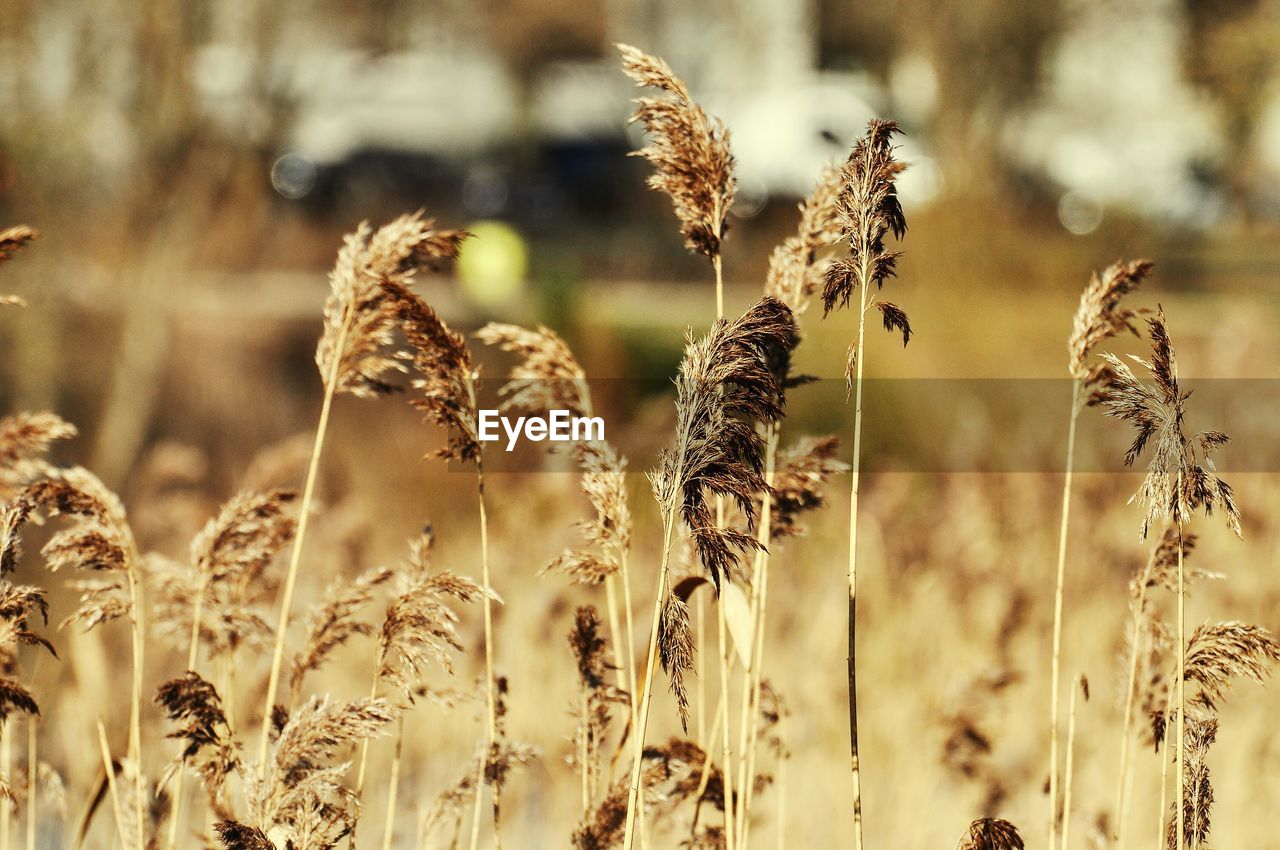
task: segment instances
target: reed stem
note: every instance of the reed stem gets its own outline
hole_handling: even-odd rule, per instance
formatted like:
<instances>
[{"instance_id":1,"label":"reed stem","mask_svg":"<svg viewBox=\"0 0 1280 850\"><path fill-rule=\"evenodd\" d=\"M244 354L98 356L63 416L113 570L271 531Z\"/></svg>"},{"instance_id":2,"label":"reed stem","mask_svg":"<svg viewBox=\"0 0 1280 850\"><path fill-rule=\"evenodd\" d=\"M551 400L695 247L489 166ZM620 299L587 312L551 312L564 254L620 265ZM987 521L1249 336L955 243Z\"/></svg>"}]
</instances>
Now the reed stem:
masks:
<instances>
[{"instance_id":1,"label":"reed stem","mask_svg":"<svg viewBox=\"0 0 1280 850\"><path fill-rule=\"evenodd\" d=\"M404 712L401 713L397 720L396 742L389 781L387 812L383 839L382 850L391 850L394 833L395 819L402 759L402 752L404 732Z\"/></svg>"},{"instance_id":2,"label":"reed stem","mask_svg":"<svg viewBox=\"0 0 1280 850\"><path fill-rule=\"evenodd\" d=\"M1130 769L1129 759L1132 746L1131 738L1134 706L1136 699L1136 679L1141 640L1141 620L1146 602L1146 595L1151 563L1149 559L1140 578L1138 597L1132 623L1130 656L1129 660L1121 743L1121 754L1117 789L1116 822L1113 834L1118 850L1123 850L1127 815Z\"/></svg>"},{"instance_id":3,"label":"reed stem","mask_svg":"<svg viewBox=\"0 0 1280 850\"><path fill-rule=\"evenodd\" d=\"M1065 769L1065 779L1063 801L1063 821L1061 839L1061 850L1068 850L1072 800L1073 768L1076 722L1077 690L1073 687L1069 706Z\"/></svg>"},{"instance_id":4,"label":"reed stem","mask_svg":"<svg viewBox=\"0 0 1280 850\"><path fill-rule=\"evenodd\" d=\"M296 582L318 476L318 472L337 384L342 351L349 331L353 313L352 305L344 307L343 323L332 351L332 358L324 383L325 392L305 482L296 532L294 538L281 601L271 668L263 707L258 758L259 782L265 778L266 762L272 711L276 700Z\"/></svg>"},{"instance_id":5,"label":"reed stem","mask_svg":"<svg viewBox=\"0 0 1280 850\"><path fill-rule=\"evenodd\" d=\"M1079 379L1073 380L1071 413L1069 423L1065 473L1063 482L1061 514L1058 545L1054 605L1054 621L1052 643L1050 717L1050 758L1049 795L1050 811L1048 848L1055 845L1058 820L1058 759L1060 670L1065 572L1076 435L1080 404L1081 385Z\"/></svg>"},{"instance_id":6,"label":"reed stem","mask_svg":"<svg viewBox=\"0 0 1280 850\"><path fill-rule=\"evenodd\" d=\"M494 672L492 614L487 512L485 498L485 484L482 461L478 461L477 476L477 490L481 545L481 558L482 580L485 590L482 601L484 627L487 725L486 732L486 751L481 761L480 776L481 780L476 789L476 799L471 840L472 850L478 846L479 830L479 812L482 798L486 764L491 757L497 741L496 720L496 698ZM492 792L495 848L501 849L499 829L500 807L500 787L495 783ZM475 394L474 379L470 376L467 383L474 410L475 404Z\"/></svg>"},{"instance_id":7,"label":"reed stem","mask_svg":"<svg viewBox=\"0 0 1280 850\"><path fill-rule=\"evenodd\" d=\"M28 715L26 724L28 741L27 762L26 844L26 850L35 850L36 844L38 781L37 732L37 718L33 715Z\"/></svg>"},{"instance_id":8,"label":"reed stem","mask_svg":"<svg viewBox=\"0 0 1280 850\"><path fill-rule=\"evenodd\" d=\"M664 518L664 539L662 559L659 572L647 651L647 659L637 727L633 729L634 753L622 850L629 850L633 847L635 824L640 793L644 741L646 733L651 703L652 687L657 651L657 637L663 602L666 594L669 575L670 552L676 519L674 510L668 509Z\"/></svg>"},{"instance_id":9,"label":"reed stem","mask_svg":"<svg viewBox=\"0 0 1280 850\"><path fill-rule=\"evenodd\" d=\"M848 562L848 689L851 771L853 798L853 850L862 850L862 808L857 706L856 639L857 606L856 601L858 510L860 474L865 327L866 312L869 307L868 288L872 280L867 256L863 256L860 263L861 273L859 285L860 303L858 334L855 352L856 364L854 427L851 471L850 526Z\"/></svg>"}]
</instances>

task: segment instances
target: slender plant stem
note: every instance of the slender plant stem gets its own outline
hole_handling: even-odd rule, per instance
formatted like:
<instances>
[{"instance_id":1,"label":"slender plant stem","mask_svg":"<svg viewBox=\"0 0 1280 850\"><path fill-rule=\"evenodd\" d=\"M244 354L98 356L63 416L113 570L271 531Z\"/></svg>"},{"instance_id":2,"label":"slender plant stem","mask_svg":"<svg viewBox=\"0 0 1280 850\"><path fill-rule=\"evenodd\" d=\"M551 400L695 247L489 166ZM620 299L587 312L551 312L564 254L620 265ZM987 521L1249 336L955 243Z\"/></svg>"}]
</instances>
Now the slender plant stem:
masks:
<instances>
[{"instance_id":1,"label":"slender plant stem","mask_svg":"<svg viewBox=\"0 0 1280 850\"><path fill-rule=\"evenodd\" d=\"M1176 850L1183 850L1185 842L1184 830L1185 764L1185 658L1186 654L1185 635L1185 596L1182 519L1180 507L1177 519L1178 545L1177 572L1177 611L1178 657L1177 692L1178 707L1177 720L1177 829ZM1182 487L1181 472L1179 472L1177 485L1180 493Z\"/></svg>"},{"instance_id":2,"label":"slender plant stem","mask_svg":"<svg viewBox=\"0 0 1280 850\"><path fill-rule=\"evenodd\" d=\"M1073 687L1069 706L1065 769L1065 779L1063 801L1063 823L1061 837L1061 850L1068 850L1072 799L1073 771L1077 697L1076 689Z\"/></svg>"},{"instance_id":3,"label":"slender plant stem","mask_svg":"<svg viewBox=\"0 0 1280 850\"><path fill-rule=\"evenodd\" d=\"M622 850L631 850L634 839L635 823L640 792L644 740L646 734L651 702L652 688L657 651L657 633L668 582L670 553L675 524L675 510L668 510L664 519L664 539L662 559L659 571L648 644L646 666L637 726L633 731L634 753Z\"/></svg>"},{"instance_id":4,"label":"slender plant stem","mask_svg":"<svg viewBox=\"0 0 1280 850\"><path fill-rule=\"evenodd\" d=\"M1157 749L1157 754L1161 762L1160 789L1159 804L1157 814L1157 850L1163 850L1167 847L1165 813L1165 807L1167 796L1167 783L1169 759L1168 754L1168 719L1173 707L1174 684L1170 682L1166 689L1166 698L1163 717L1165 722L1164 750Z\"/></svg>"},{"instance_id":5,"label":"slender plant stem","mask_svg":"<svg viewBox=\"0 0 1280 850\"><path fill-rule=\"evenodd\" d=\"M37 717L33 715L29 715L26 722L28 742L27 763L27 794L26 817L26 850L36 850L36 831L38 810L37 806L38 790Z\"/></svg>"},{"instance_id":6,"label":"slender plant stem","mask_svg":"<svg viewBox=\"0 0 1280 850\"><path fill-rule=\"evenodd\" d=\"M705 681L706 677L700 675L696 677L695 688L695 743L705 751L709 749L708 744L706 722L706 690ZM699 595L694 600L694 611L695 645L699 647L705 646L704 637L706 633L705 624L705 600Z\"/></svg>"},{"instance_id":7,"label":"slender plant stem","mask_svg":"<svg viewBox=\"0 0 1280 850\"><path fill-rule=\"evenodd\" d=\"M785 713L779 719L779 737L782 743L782 749L778 769L778 792L779 800L778 805L777 824L778 850L785 850L787 830L787 764L789 760L789 756L786 751Z\"/></svg>"},{"instance_id":8,"label":"slender plant stem","mask_svg":"<svg viewBox=\"0 0 1280 850\"><path fill-rule=\"evenodd\" d=\"M144 815L145 785L143 778L140 721L140 710L144 667L143 638L145 628L141 587L135 572L139 559L134 557L126 570L132 610L130 618L132 645L132 694L130 716L129 751L135 774L135 817L140 842L146 844L146 839Z\"/></svg>"},{"instance_id":9,"label":"slender plant stem","mask_svg":"<svg viewBox=\"0 0 1280 850\"><path fill-rule=\"evenodd\" d=\"M482 781L485 775L484 766L492 755L497 742L496 719L496 697L494 673L492 613L487 514L485 498L485 483L482 461L478 461L477 474L478 507L481 543L481 558L482 580L486 592L482 598L484 630L487 722L485 754L482 758L480 775ZM500 786L495 782L492 791L495 848L501 849L499 826L500 810ZM483 780L476 788L476 800L471 840L472 850L478 846L479 828L479 811L483 794ZM474 410L475 404L474 378L468 377L468 390Z\"/></svg>"},{"instance_id":10,"label":"slender plant stem","mask_svg":"<svg viewBox=\"0 0 1280 850\"><path fill-rule=\"evenodd\" d=\"M1054 619L1052 643L1050 715L1049 832L1048 848L1054 846L1058 820L1058 760L1060 671L1065 573L1077 423L1080 410L1080 380L1073 380L1071 411L1069 423L1066 465L1063 483L1061 513L1058 546L1054 606Z\"/></svg>"},{"instance_id":11,"label":"slender plant stem","mask_svg":"<svg viewBox=\"0 0 1280 850\"><path fill-rule=\"evenodd\" d=\"M318 472L337 384L342 352L352 319L352 308L349 304L344 310L343 323L332 351L332 358L324 383L325 392L304 487L297 527L293 541L281 602L271 669L263 707L258 758L259 782L265 778L267 750L271 725L271 715L276 700L296 582L318 476Z\"/></svg>"},{"instance_id":12,"label":"slender plant stem","mask_svg":"<svg viewBox=\"0 0 1280 850\"><path fill-rule=\"evenodd\" d=\"M767 586L770 560L769 544L772 519L772 497L767 489L762 496L760 516L757 531L757 542L763 547L756 552L753 567L752 606L751 610L752 644L749 650L750 660L745 672L746 684L740 730L742 739L740 749L739 795L743 802L738 815L739 849L746 850L749 827L749 813L754 791L755 762L759 725L759 703L763 671L762 667ZM779 427L775 422L767 425L764 473L767 486L772 489L776 475L776 450L779 438Z\"/></svg>"},{"instance_id":13,"label":"slender plant stem","mask_svg":"<svg viewBox=\"0 0 1280 850\"><path fill-rule=\"evenodd\" d=\"M11 774L12 748L11 738L14 724L11 719L6 718L0 728L0 775L7 777ZM11 844L11 821L13 810L13 804L11 800L0 797L0 850L10 850Z\"/></svg>"},{"instance_id":14,"label":"slender plant stem","mask_svg":"<svg viewBox=\"0 0 1280 850\"><path fill-rule=\"evenodd\" d=\"M865 325L866 312L869 306L868 292L871 276L867 258L862 257L859 286L860 304L857 344L855 349L856 367L853 454L851 469L850 525L848 563L848 697L852 791L853 845L855 850L862 850L862 809L857 707L856 640L857 605L856 600L857 549L863 390Z\"/></svg>"},{"instance_id":15,"label":"slender plant stem","mask_svg":"<svg viewBox=\"0 0 1280 850\"><path fill-rule=\"evenodd\" d=\"M698 785L693 798L695 802L694 814L691 820L690 836L692 840L696 835L696 829L700 819L700 815L705 792L709 783L713 765L710 756L704 752L704 757ZM714 714L714 720L709 734L713 739L720 733L720 724L726 719L723 711L724 703L722 698L717 704Z\"/></svg>"},{"instance_id":16,"label":"slender plant stem","mask_svg":"<svg viewBox=\"0 0 1280 850\"><path fill-rule=\"evenodd\" d=\"M97 721L97 731L104 768L112 803L113 812L117 828L117 834L121 843L122 850L129 850L124 833L124 815L122 811L115 775L114 767L102 719L99 717Z\"/></svg>"},{"instance_id":17,"label":"slender plant stem","mask_svg":"<svg viewBox=\"0 0 1280 850\"><path fill-rule=\"evenodd\" d=\"M197 588L193 610L192 627L187 662L187 670L194 672L197 664L199 649L199 638L201 626L204 596L207 585L207 575L202 575ZM173 797L174 807L170 820L167 838L168 846L171 850L177 847L177 838L183 814L186 769L180 769L177 773L177 783Z\"/></svg>"},{"instance_id":18,"label":"slender plant stem","mask_svg":"<svg viewBox=\"0 0 1280 850\"><path fill-rule=\"evenodd\" d=\"M1151 564L1149 559L1139 580L1139 593L1132 621L1130 657L1129 661L1122 732L1120 764L1117 786L1116 821L1113 834L1118 850L1123 850L1127 815L1130 768L1129 759L1132 746L1131 738L1134 706L1136 699L1136 688L1137 668L1141 642L1141 621L1146 602L1147 585Z\"/></svg>"},{"instance_id":19,"label":"slender plant stem","mask_svg":"<svg viewBox=\"0 0 1280 850\"><path fill-rule=\"evenodd\" d=\"M391 850L393 840L402 758L402 752L404 733L404 713L402 712L397 721L396 742L389 781L387 811L383 840L382 850Z\"/></svg>"},{"instance_id":20,"label":"slender plant stem","mask_svg":"<svg viewBox=\"0 0 1280 850\"><path fill-rule=\"evenodd\" d=\"M718 644L720 659L720 681L722 696L721 709L723 713L721 729L722 737L723 763L722 770L725 793L724 807L726 850L736 850L735 831L735 809L732 753L731 752L731 724L729 719L731 696L729 681L729 638L727 630L724 601L720 599L717 604L718 636Z\"/></svg>"}]
</instances>

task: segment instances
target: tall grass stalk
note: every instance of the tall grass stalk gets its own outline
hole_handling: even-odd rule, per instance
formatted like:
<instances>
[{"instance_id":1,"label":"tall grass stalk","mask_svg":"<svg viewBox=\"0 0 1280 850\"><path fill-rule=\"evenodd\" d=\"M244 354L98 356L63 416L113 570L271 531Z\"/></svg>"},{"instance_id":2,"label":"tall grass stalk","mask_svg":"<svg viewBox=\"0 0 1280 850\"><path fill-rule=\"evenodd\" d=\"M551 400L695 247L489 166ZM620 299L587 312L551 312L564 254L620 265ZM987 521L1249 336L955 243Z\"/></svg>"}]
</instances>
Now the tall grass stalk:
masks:
<instances>
[{"instance_id":1,"label":"tall grass stalk","mask_svg":"<svg viewBox=\"0 0 1280 850\"><path fill-rule=\"evenodd\" d=\"M1068 536L1077 427L1080 410L1081 382L1077 379L1072 382L1071 411L1069 421L1065 470L1062 490L1054 602L1054 618L1052 642L1050 715L1049 834L1048 845L1051 849L1055 845L1059 813L1058 798L1059 716L1063 606Z\"/></svg>"},{"instance_id":2,"label":"tall grass stalk","mask_svg":"<svg viewBox=\"0 0 1280 850\"><path fill-rule=\"evenodd\" d=\"M280 603L280 610L275 630L275 641L270 672L263 704L260 739L257 756L260 782L265 776L272 712L277 696L297 578L313 503L322 453L329 424L332 405L338 381L341 358L333 356L324 383L325 391L310 458L300 505L297 529L294 537ZM341 351L349 335L354 308L349 307L345 310L335 349Z\"/></svg>"},{"instance_id":3,"label":"tall grass stalk","mask_svg":"<svg viewBox=\"0 0 1280 850\"><path fill-rule=\"evenodd\" d=\"M38 782L37 721L35 716L28 716L26 724L27 730L27 790L26 813L26 850L36 850L36 832L38 812Z\"/></svg>"}]
</instances>

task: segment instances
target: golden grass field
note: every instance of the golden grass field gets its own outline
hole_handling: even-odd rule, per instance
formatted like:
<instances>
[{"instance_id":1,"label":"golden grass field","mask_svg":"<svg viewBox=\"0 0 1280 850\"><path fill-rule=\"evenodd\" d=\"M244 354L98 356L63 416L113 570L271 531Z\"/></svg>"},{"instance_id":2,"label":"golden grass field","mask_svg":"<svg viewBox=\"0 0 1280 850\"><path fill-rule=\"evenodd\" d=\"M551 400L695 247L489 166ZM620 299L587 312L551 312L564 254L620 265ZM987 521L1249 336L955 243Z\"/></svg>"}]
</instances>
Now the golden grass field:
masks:
<instances>
[{"instance_id":1,"label":"golden grass field","mask_svg":"<svg viewBox=\"0 0 1280 850\"><path fill-rule=\"evenodd\" d=\"M202 656L195 668L221 691L226 723L214 724L240 761L213 816L188 776L183 821L172 834L158 806L139 837L127 823L134 769L124 764L107 789L97 722L115 759L130 755L132 623L144 647L138 730L146 793L152 794L180 745L164 737L175 728L151 696L187 666L189 620L163 623L156 554L183 563L200 528L242 487L303 489L321 400L345 367L315 375L306 392L285 390L300 360L287 344L255 344L243 328L178 329L171 376L158 391L163 426L120 483L137 552L121 555L138 593L122 617L85 632L78 623L57 627L78 605L68 572L48 573L40 550L63 520L25 529L13 583L48 588L49 627L24 610L4 615L49 637L58 653L15 643L9 672L39 704L38 722L10 704L0 761L18 800L0 823L0 847L74 847L82 824L84 847L186 847L214 842L210 822L224 817L261 830L254 839L223 837L227 850L343 846L349 839L299 834L295 810L265 820L250 802L280 597L291 553L287 539L257 578L264 595L245 604L267 622L266 638L221 661ZM913 469L913 458L873 458L878 433L913 433L958 399L922 394L905 405L866 412L858 539L858 660L862 805L867 845L906 848L956 847L976 818L1002 818L1016 824L1029 847L1044 847L1048 826L1050 658L1062 483L1060 454L1023 470L990 472L1014 438L960 404L954 427L924 437L955 448L955 469ZM1062 408L1030 415L1047 445L1064 447L1070 396L1066 343L1080 289L1115 253L1154 254L1157 270L1129 305L1164 309L1187 388L1204 379L1267 379L1280 354L1274 297L1230 262L1231 242L1208 246L1192 285L1165 288L1160 255L1132 233L1063 250L974 247L1001 238L936 218L902 241L901 277L887 287L909 312L915 335L905 349L876 326L864 355L868 379L1054 379ZM502 602L493 611L493 673L508 680L504 738L537 752L502 785L501 844L515 848L571 846L584 809L575 738L583 691L567 637L580 604L606 611L605 591L539 572L580 538L575 524L592 514L570 461L557 455L540 471L486 475L488 581ZM827 505L802 517L808 533L771 544L769 604L762 645L763 674L787 704L782 723L767 726L790 755L781 761L762 742L758 771L773 780L751 798L751 847L852 847L846 664L849 475L826 482ZM429 523L436 541L431 567L482 580L481 534L471 468L423 456L442 447L442 430L397 398L361 399L335 392L305 545L300 549L286 658L304 645L307 615L369 568L384 564L407 578L408 545ZM1111 847L1128 662L1129 578L1143 566L1149 546L1138 541L1145 506L1127 503L1142 475L1120 470L1129 429L1091 409L1082 413L1089 467L1074 478L1066 564L1062 653L1063 729L1075 678L1088 676L1089 700L1076 705L1069 847ZM361 848L452 846L452 814L439 830L422 829L441 795L469 774L487 737L485 638L480 605L456 603L458 656L452 677L431 657L421 681L432 693L405 707L400 757L392 721L372 740L355 841ZM1271 569L1280 538L1266 420L1227 453L1222 474L1234 485L1245 533L1239 542L1216 516L1187 521L1200 540L1192 564L1225 577L1196 583L1187 600L1187 625L1236 620L1273 628L1280 592ZM1239 680L1219 708L1220 730L1208 756L1213 795L1210 843L1222 847L1266 847L1280 826L1269 779L1280 760L1275 690ZM715 313L711 274L676 287L588 285L578 307L575 349L587 378L631 378L614 348L640 336L675 368L686 326L701 337ZM629 561L636 631L632 647L642 663L666 529L641 465L624 477L634 524ZM390 585L344 620L360 624L301 690L343 702L368 698ZM840 381L854 323L848 311L822 318L816 305L800 315L795 371ZM1159 757L1135 739L1126 847L1164 846ZM714 607L705 588L708 615L691 688L691 737L717 760L709 732L720 689ZM782 436L836 430L848 460L853 407L795 388ZM493 379L516 362L469 337L490 318L534 324L520 315L490 317L462 308L445 312ZM586 806L600 805L607 783L626 783L633 745L618 738L627 710L619 702L601 752L606 778ZM14 469L13 493L38 479L55 480L91 455L82 438L58 443L50 467ZM731 241L725 244L725 315L738 316L762 296L762 283L735 268ZM665 674L656 673L648 743L682 736ZM675 422L674 392L640 422L608 421L642 446L651 432L669 435ZM688 803L650 823L649 847L678 847L692 834ZM358 757L361 735L342 731L322 756L293 765L301 775ZM28 289L7 285L46 245L38 240L0 268L0 293ZM354 765L316 798L353 810ZM734 746L745 673L726 649ZM33 827L26 776L31 739L41 762ZM426 301L456 285L447 272L417 279ZM1096 351L1146 352L1147 341L1118 336ZM443 362L428 345L415 343L419 377ZM399 346L408 324L372 344L373 357ZM459 846L467 847L474 809L463 801ZM1190 431L1218 424L1191 401ZM1153 600L1172 623L1172 595L1153 590ZM394 773L398 785L390 831L383 833ZM267 321L263 340L299 333ZM487 808L477 846L494 846ZM330 303L344 309L338 270ZM105 368L88 358L84 383ZM378 272L386 280L407 272L396 264ZM317 274L316 326L324 299ZM235 436L209 437L224 422ZM0 324L19 309L0 306ZM726 846L719 835L695 846Z\"/></svg>"}]
</instances>

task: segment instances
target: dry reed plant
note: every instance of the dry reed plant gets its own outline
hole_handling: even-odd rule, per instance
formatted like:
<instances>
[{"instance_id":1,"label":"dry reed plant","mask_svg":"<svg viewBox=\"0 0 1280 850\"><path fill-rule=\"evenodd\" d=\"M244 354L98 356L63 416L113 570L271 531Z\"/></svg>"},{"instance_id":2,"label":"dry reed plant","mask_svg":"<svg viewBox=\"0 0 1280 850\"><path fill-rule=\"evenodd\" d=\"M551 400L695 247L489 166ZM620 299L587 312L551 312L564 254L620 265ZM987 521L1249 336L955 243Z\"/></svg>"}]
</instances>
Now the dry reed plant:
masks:
<instances>
[{"instance_id":1,"label":"dry reed plant","mask_svg":"<svg viewBox=\"0 0 1280 850\"><path fill-rule=\"evenodd\" d=\"M1135 290L1150 273L1153 264L1145 259L1125 263L1117 262L1100 274L1094 273L1081 296L1068 341L1068 371L1072 379L1072 399L1069 419L1055 586L1050 698L1049 847L1054 845L1059 816L1058 777L1059 697L1064 594L1068 535L1078 418L1091 395L1107 378L1107 366L1090 364L1090 357L1095 346L1125 331L1138 335L1133 323L1138 313L1121 307L1122 298Z\"/></svg>"},{"instance_id":2,"label":"dry reed plant","mask_svg":"<svg viewBox=\"0 0 1280 850\"><path fill-rule=\"evenodd\" d=\"M633 121L644 126L650 144L633 154L651 163L655 170L648 180L649 187L670 197L687 248L708 258L714 266L717 280L717 316L723 316L723 290L721 278L721 249L736 188L729 131L719 119L709 116L692 98L687 87L664 61L628 45L619 44L624 72L640 86L658 90L664 96L637 98Z\"/></svg>"},{"instance_id":3,"label":"dry reed plant","mask_svg":"<svg viewBox=\"0 0 1280 850\"><path fill-rule=\"evenodd\" d=\"M663 96L637 98L632 121L643 125L650 144L633 153L654 165L654 172L647 181L650 187L669 196L687 248L710 259L714 272L717 322L724 319L722 243L727 229L727 217L735 196L736 180L729 132L719 119L709 117L666 63L631 46L619 44L624 72L640 86L658 90ZM730 786L732 765L729 716L729 654L724 604L717 604L717 616L721 702L721 743L725 774ZM724 525L725 501L721 495L715 499L715 526ZM696 643L703 643L702 602L699 596L696 620ZM732 824L733 795L726 796L726 816ZM726 829L728 850L735 850L734 829Z\"/></svg>"},{"instance_id":4,"label":"dry reed plant","mask_svg":"<svg viewBox=\"0 0 1280 850\"><path fill-rule=\"evenodd\" d=\"M1176 579L1179 546L1185 561L1195 547L1196 537L1188 533L1179 538L1176 526L1169 525L1141 568L1130 580L1130 629L1126 637L1129 653L1121 736L1120 765L1117 780L1117 799L1112 836L1118 846L1123 846L1132 773L1129 763L1136 706L1141 702L1142 715L1150 717L1163 702L1165 656L1171 644L1167 630L1149 594L1150 589L1160 587L1172 593L1177 593Z\"/></svg>"},{"instance_id":5,"label":"dry reed plant","mask_svg":"<svg viewBox=\"0 0 1280 850\"><path fill-rule=\"evenodd\" d=\"M762 442L755 425L774 421L784 415L782 389L769 365L778 352L795 345L794 320L788 307L767 296L735 321L719 320L702 340L690 340L677 376L677 418L675 443L660 454L658 468L649 475L663 519L664 537L643 682L641 687L624 848L631 848L655 662L660 653L671 677L683 723L687 724L688 701L681 680L692 663L687 607L671 592L669 566L677 523L683 523L693 542L700 564L716 587L737 573L739 553L750 551L759 545L750 531L718 526L707 496L731 498L752 529L756 520L755 497L765 486L762 476Z\"/></svg>"},{"instance_id":6,"label":"dry reed plant","mask_svg":"<svg viewBox=\"0 0 1280 850\"><path fill-rule=\"evenodd\" d=\"M128 753L124 768L134 779L125 793L130 798L132 814L119 824L122 841L131 841L140 847L148 833L144 812L150 801L141 768L142 748L140 718L145 624L142 603L143 562L120 499L87 470L79 467L53 472L57 477L30 485L5 507L6 552L0 555L0 562L12 563L16 555L10 552L23 525L39 511L49 515L68 517L70 525L52 536L40 551L50 571L68 568L95 576L74 582L80 596L80 606L63 624L78 623L86 630L123 617L130 625L132 669Z\"/></svg>"},{"instance_id":7,"label":"dry reed plant","mask_svg":"<svg viewBox=\"0 0 1280 850\"><path fill-rule=\"evenodd\" d=\"M275 706L295 588L333 399L342 393L367 398L391 391L386 377L404 369L400 359L387 350L394 338L396 305L382 283L408 287L417 271L457 256L465 231L436 230L432 221L417 213L400 217L375 232L365 223L346 238L330 277L331 292L325 306L325 321L314 359L323 381L324 397L299 512L299 520L280 601L280 613L275 631L275 645L262 713L258 760L261 770L266 770L271 716Z\"/></svg>"},{"instance_id":8,"label":"dry reed plant","mask_svg":"<svg viewBox=\"0 0 1280 850\"><path fill-rule=\"evenodd\" d=\"M481 550L482 587L491 591L487 513L482 446L477 435L477 382L479 373L464 337L449 328L429 304L400 282L384 277L380 282L412 351L403 357L410 362L415 375L412 386L419 392L410 403L447 431L447 445L435 455L458 463L475 463ZM490 591L483 595L484 642L486 693L486 757L477 768L477 792L485 782L491 787L495 845L500 847L501 796L504 760L509 758L500 733L499 685L494 666L492 603L497 597ZM476 793L471 836L471 849L478 847L482 793Z\"/></svg>"},{"instance_id":9,"label":"dry reed plant","mask_svg":"<svg viewBox=\"0 0 1280 850\"><path fill-rule=\"evenodd\" d=\"M1178 381L1176 361L1162 309L1147 322L1152 342L1151 361L1132 358L1149 372L1153 383L1149 385L1137 379L1130 367L1111 353L1102 355L1110 368L1103 402L1107 414L1129 422L1137 433L1125 456L1125 466L1132 465L1150 445L1151 454L1142 483L1130 501L1140 501L1146 510L1141 529L1144 538L1153 519L1168 519L1175 527L1180 542L1184 535L1184 526L1196 509L1211 515L1216 508L1223 513L1228 526L1237 536L1242 536L1240 516L1231 487L1213 472L1212 454L1230 440L1226 434L1216 431L1201 432L1188 439L1183 430L1186 401L1191 393L1182 391ZM1184 546L1175 545L1177 576L1176 587L1178 667L1175 680L1177 695L1176 731L1177 761L1176 850L1185 847L1185 754L1186 674Z\"/></svg>"},{"instance_id":10,"label":"dry reed plant","mask_svg":"<svg viewBox=\"0 0 1280 850\"><path fill-rule=\"evenodd\" d=\"M832 261L826 270L823 289L824 317L834 309L849 307L855 288L859 294L858 332L846 359L845 377L849 389L855 396L848 571L848 690L854 848L862 849L861 783L858 728L856 656L856 587L858 498L860 484L863 371L866 314L873 305L880 310L885 330L902 332L904 348L913 333L904 310L877 297L887 279L896 275L898 253L887 250L884 239L891 233L899 241L906 233L906 224L894 181L905 166L895 160L892 139L900 130L893 122L876 119L868 123L866 135L857 141L842 170L840 191L837 203L839 238L849 243L850 256Z\"/></svg>"},{"instance_id":11,"label":"dry reed plant","mask_svg":"<svg viewBox=\"0 0 1280 850\"><path fill-rule=\"evenodd\" d=\"M228 501L191 541L188 564L176 564L154 556L149 563L158 598L155 617L157 632L188 641L186 676L205 682L196 672L202 644L209 646L209 659L222 661L224 691L231 690L230 671L241 646L263 648L271 643L272 629L262 614L276 585L268 579L268 569L292 539L297 523L291 512L296 496L292 492L276 490L261 494L242 492ZM185 771L178 771L167 847L176 848L183 815ZM225 775L214 777L197 768L210 796L212 810ZM165 684L156 699L169 710L171 719L177 720L172 696L165 697ZM214 704L215 693L205 695L204 704ZM230 730L232 723L223 715L221 722ZM172 693L179 696L187 690L185 686ZM182 685L183 678L170 681Z\"/></svg>"},{"instance_id":12,"label":"dry reed plant","mask_svg":"<svg viewBox=\"0 0 1280 850\"><path fill-rule=\"evenodd\" d=\"M848 466L833 459L839 443L834 437L808 438L780 452L780 424L774 423L765 427L764 478L767 486L762 493L757 537L759 542L750 577L750 617L751 641L744 660L744 690L739 731L738 795L741 800L733 832L737 848L748 846L751 805L755 787L757 747L763 683L763 660L772 541L802 533L798 514L824 505L823 487L828 476L848 470ZM829 265L818 254L840 239L838 204L842 170L833 163L824 170L810 194L799 205L800 219L796 233L783 241L771 254L764 293L785 303L797 318L806 311ZM809 379L792 375L790 352L773 362L777 382L788 389Z\"/></svg>"}]
</instances>

